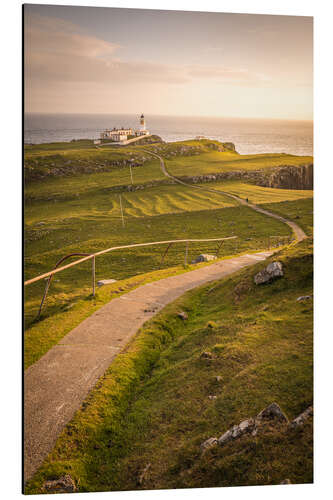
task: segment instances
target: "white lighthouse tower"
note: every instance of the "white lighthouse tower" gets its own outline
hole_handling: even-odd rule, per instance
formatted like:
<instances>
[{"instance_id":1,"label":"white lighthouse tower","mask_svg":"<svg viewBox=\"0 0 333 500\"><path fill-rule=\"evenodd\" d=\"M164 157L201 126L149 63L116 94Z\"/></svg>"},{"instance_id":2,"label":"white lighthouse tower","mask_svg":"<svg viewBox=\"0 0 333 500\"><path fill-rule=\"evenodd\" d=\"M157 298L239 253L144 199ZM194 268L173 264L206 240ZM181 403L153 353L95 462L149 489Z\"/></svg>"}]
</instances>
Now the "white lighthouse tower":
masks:
<instances>
[{"instance_id":1,"label":"white lighthouse tower","mask_svg":"<svg viewBox=\"0 0 333 500\"><path fill-rule=\"evenodd\" d=\"M143 113L140 118L140 131L145 131L146 129L145 118Z\"/></svg>"},{"instance_id":2,"label":"white lighthouse tower","mask_svg":"<svg viewBox=\"0 0 333 500\"><path fill-rule=\"evenodd\" d=\"M144 114L140 114L142 115L139 118L140 125L139 129L135 131L135 135L138 136L146 135L150 135L149 131L146 128L146 124Z\"/></svg>"}]
</instances>

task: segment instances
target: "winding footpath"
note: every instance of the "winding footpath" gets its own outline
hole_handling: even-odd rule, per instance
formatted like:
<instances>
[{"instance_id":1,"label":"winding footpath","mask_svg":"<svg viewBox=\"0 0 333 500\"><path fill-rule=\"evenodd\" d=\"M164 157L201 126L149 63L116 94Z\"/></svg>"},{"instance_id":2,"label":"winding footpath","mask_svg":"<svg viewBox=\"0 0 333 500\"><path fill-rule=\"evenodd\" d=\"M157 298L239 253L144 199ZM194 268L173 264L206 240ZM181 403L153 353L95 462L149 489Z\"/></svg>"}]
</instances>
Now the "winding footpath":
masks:
<instances>
[{"instance_id":1,"label":"winding footpath","mask_svg":"<svg viewBox=\"0 0 333 500\"><path fill-rule=\"evenodd\" d=\"M249 202L237 196L225 191L219 190L214 189L187 183L170 174L166 169L164 161L162 157L153 152L149 150L143 150L146 152L159 159L161 167L161 169L164 174L175 182L192 188L215 193L219 193L231 198L235 200L242 205L244 205L258 212L281 221L286 224L292 229L295 236L295 241L299 242L303 240L307 237L305 233L301 228L301 227L294 222L284 217L264 209L257 205Z\"/></svg>"},{"instance_id":2,"label":"winding footpath","mask_svg":"<svg viewBox=\"0 0 333 500\"><path fill-rule=\"evenodd\" d=\"M111 364L114 358L125 349L128 343L142 325L169 303L175 300L188 291L205 283L223 278L243 268L264 260L273 254L273 251L254 253L223 260L201 268L144 285L112 300L87 318L70 332L41 358L26 370L24 376L24 481L30 479L53 448L58 436L80 407L89 392ZM307 237L297 224L242 200L236 196L222 192L257 211L286 223L293 229L297 242ZM160 159L162 169L165 174L181 184L186 184L172 176L166 171L163 159L154 153L147 151ZM191 187L205 189L198 186ZM217 191L207 188L210 191Z\"/></svg>"}]
</instances>

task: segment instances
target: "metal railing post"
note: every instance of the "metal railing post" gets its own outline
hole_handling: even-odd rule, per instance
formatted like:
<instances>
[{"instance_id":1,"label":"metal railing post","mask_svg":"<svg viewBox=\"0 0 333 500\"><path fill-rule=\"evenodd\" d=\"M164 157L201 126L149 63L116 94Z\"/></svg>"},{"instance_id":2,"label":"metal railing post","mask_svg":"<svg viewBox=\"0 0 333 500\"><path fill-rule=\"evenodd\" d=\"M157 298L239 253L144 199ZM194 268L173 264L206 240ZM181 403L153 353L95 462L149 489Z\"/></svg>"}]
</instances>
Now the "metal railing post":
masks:
<instances>
[{"instance_id":1,"label":"metal railing post","mask_svg":"<svg viewBox=\"0 0 333 500\"><path fill-rule=\"evenodd\" d=\"M161 268L164 262L164 260L168 252L172 245L172 243L169 243L162 257L162 259L160 264L160 268Z\"/></svg>"},{"instance_id":2,"label":"metal railing post","mask_svg":"<svg viewBox=\"0 0 333 500\"><path fill-rule=\"evenodd\" d=\"M95 296L95 256L93 256L92 261L92 294L94 298Z\"/></svg>"},{"instance_id":3,"label":"metal railing post","mask_svg":"<svg viewBox=\"0 0 333 500\"><path fill-rule=\"evenodd\" d=\"M43 305L46 299L51 282L53 278L53 274L50 274L47 280L46 286L44 292L43 297L41 301L38 313L36 319L37 320L40 318ZM67 255L59 260L56 264L53 270L55 271L57 269L60 264L68 258L75 256L89 256L89 254L83 253L73 253Z\"/></svg>"},{"instance_id":4,"label":"metal railing post","mask_svg":"<svg viewBox=\"0 0 333 500\"><path fill-rule=\"evenodd\" d=\"M37 320L40 318L43 305L47 295L53 275L51 275L47 280L46 286L45 287L43 296L40 304L38 313L36 318Z\"/></svg>"},{"instance_id":5,"label":"metal railing post","mask_svg":"<svg viewBox=\"0 0 333 500\"><path fill-rule=\"evenodd\" d=\"M223 243L224 243L223 239L218 246L217 250L216 251L216 257L218 257L219 253Z\"/></svg>"},{"instance_id":6,"label":"metal railing post","mask_svg":"<svg viewBox=\"0 0 333 500\"><path fill-rule=\"evenodd\" d=\"M121 216L122 222L122 226L124 227L125 225L123 212L122 203L122 198L120 193L119 197L120 203Z\"/></svg>"},{"instance_id":7,"label":"metal railing post","mask_svg":"<svg viewBox=\"0 0 333 500\"><path fill-rule=\"evenodd\" d=\"M187 266L188 254L188 247L189 243L190 242L186 241L186 245L185 256L185 262L184 260L185 267Z\"/></svg>"}]
</instances>

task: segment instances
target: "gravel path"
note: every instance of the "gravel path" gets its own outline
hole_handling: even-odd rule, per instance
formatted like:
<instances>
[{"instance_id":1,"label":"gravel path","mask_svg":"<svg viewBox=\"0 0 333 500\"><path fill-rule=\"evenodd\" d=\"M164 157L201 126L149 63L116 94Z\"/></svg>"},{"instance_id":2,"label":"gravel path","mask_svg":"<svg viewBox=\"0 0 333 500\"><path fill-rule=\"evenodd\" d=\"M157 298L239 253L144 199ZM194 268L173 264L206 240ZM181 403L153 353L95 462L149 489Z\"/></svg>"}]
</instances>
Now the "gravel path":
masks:
<instances>
[{"instance_id":1,"label":"gravel path","mask_svg":"<svg viewBox=\"0 0 333 500\"><path fill-rule=\"evenodd\" d=\"M140 287L114 299L87 318L69 333L40 359L26 370L24 378L24 479L29 480L54 446L57 438L65 426L69 422L99 378L103 375L114 359L143 324L151 318L167 304L173 301L188 291L205 283L222 278L246 266L250 266L270 256L274 252L261 252L223 260L207 266L175 276L166 278Z\"/></svg>"},{"instance_id":2,"label":"gravel path","mask_svg":"<svg viewBox=\"0 0 333 500\"><path fill-rule=\"evenodd\" d=\"M205 187L187 183L173 176L167 171L163 158L155 153L149 150L143 150L159 159L162 171L164 175L170 178L177 183L190 187L210 192L219 193L234 199L241 204L246 206L256 211L268 216L279 220L283 222L288 225L292 229L295 236L295 241L299 242L303 240L307 237L305 233L299 225L292 221L279 215L264 209L257 205L249 202L237 196L230 193L212 188Z\"/></svg>"}]
</instances>

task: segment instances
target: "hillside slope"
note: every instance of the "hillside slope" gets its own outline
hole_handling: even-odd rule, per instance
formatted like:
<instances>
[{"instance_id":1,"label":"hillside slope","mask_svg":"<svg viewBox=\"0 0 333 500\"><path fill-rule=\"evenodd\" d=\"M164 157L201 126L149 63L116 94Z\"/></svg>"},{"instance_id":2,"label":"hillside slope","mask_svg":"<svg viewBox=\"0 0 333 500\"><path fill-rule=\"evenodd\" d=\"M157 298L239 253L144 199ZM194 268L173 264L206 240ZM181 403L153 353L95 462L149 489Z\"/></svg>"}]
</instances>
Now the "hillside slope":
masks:
<instances>
[{"instance_id":1,"label":"hillside slope","mask_svg":"<svg viewBox=\"0 0 333 500\"><path fill-rule=\"evenodd\" d=\"M89 491L278 484L287 479L294 483L312 483L312 418L294 430L286 424L270 426L255 436L247 435L222 447L217 445L202 455L200 446L208 438L221 435L232 426L257 413L272 402L279 404L291 421L312 403L312 241L308 239L274 256L271 260L279 260L283 263L284 276L268 285L255 286L253 276L267 264L260 263L250 270L244 270L226 279L207 285L188 293L179 300L167 307L144 327L125 352L118 357L58 440L55 449L27 487L27 493L43 493L43 481L68 473L73 477L80 491ZM189 319L180 319L178 311L185 311ZM296 300L301 296L309 296L303 300Z\"/></svg>"}]
</instances>

